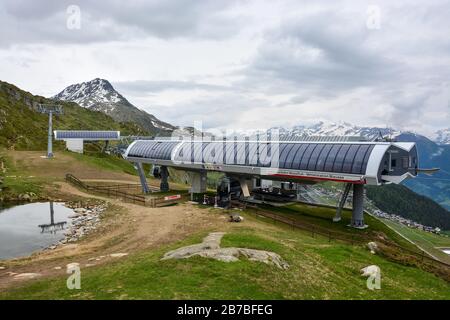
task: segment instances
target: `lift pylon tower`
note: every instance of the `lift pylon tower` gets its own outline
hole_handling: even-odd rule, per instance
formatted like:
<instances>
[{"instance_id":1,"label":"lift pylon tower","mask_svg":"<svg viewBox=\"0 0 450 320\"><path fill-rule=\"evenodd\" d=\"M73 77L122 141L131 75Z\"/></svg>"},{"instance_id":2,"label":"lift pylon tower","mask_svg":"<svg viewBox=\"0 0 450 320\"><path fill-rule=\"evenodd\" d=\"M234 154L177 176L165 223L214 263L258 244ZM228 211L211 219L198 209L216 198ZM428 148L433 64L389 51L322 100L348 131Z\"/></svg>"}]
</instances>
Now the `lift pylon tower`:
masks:
<instances>
[{"instance_id":1,"label":"lift pylon tower","mask_svg":"<svg viewBox=\"0 0 450 320\"><path fill-rule=\"evenodd\" d=\"M51 158L53 157L52 144L52 137L53 133L52 128L52 118L53 114L57 115L61 115L63 114L63 110L61 105L39 104L38 107L38 112L46 114L50 115L49 116L48 138L48 143L47 158Z\"/></svg>"}]
</instances>

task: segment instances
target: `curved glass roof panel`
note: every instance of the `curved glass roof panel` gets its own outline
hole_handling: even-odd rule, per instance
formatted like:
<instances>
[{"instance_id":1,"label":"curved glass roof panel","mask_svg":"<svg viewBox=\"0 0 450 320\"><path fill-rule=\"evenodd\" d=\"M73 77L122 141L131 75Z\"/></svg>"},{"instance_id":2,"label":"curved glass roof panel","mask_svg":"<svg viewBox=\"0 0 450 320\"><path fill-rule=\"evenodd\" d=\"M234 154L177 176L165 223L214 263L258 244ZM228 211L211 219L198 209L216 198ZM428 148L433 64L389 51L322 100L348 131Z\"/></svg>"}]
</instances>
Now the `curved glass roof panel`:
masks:
<instances>
[{"instance_id":1,"label":"curved glass roof panel","mask_svg":"<svg viewBox=\"0 0 450 320\"><path fill-rule=\"evenodd\" d=\"M281 142L271 145L265 141L260 142L250 141L233 141L189 142L140 140L130 146L127 157L140 157L165 160L181 161L188 163L193 160L197 163L208 163L223 164L224 159L226 165L269 167L278 164L279 169L286 169L342 173L357 174L364 174L366 169L368 160L375 144L359 143L325 142ZM172 152L177 144L179 147L171 160Z\"/></svg>"}]
</instances>

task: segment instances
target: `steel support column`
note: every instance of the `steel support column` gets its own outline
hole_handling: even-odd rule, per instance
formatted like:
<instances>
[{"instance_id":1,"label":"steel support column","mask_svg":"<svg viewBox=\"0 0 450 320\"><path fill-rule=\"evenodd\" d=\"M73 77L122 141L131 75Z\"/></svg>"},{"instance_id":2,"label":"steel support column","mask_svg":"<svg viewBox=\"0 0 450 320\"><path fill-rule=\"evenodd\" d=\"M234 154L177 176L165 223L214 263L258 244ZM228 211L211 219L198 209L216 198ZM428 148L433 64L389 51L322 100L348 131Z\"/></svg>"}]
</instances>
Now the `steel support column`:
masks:
<instances>
[{"instance_id":1,"label":"steel support column","mask_svg":"<svg viewBox=\"0 0 450 320\"><path fill-rule=\"evenodd\" d=\"M151 191L150 190L147 183L144 170L142 164L143 163L137 162L139 163L135 163L140 179L142 190L143 194L147 194Z\"/></svg>"},{"instance_id":2,"label":"steel support column","mask_svg":"<svg viewBox=\"0 0 450 320\"><path fill-rule=\"evenodd\" d=\"M48 145L47 158L51 158L53 157L52 144L52 134L53 136L52 127L52 117L53 113L51 110L49 113L49 119L48 136Z\"/></svg>"},{"instance_id":3,"label":"steel support column","mask_svg":"<svg viewBox=\"0 0 450 320\"><path fill-rule=\"evenodd\" d=\"M166 166L161 166L160 169L161 180L160 185L160 191L165 192L169 191L169 185L168 180L169 174L168 170Z\"/></svg>"},{"instance_id":4,"label":"steel support column","mask_svg":"<svg viewBox=\"0 0 450 320\"><path fill-rule=\"evenodd\" d=\"M337 208L335 217L333 219L334 222L337 222L341 220L341 216L342 210L345 205L349 192L352 186L352 184L351 183L347 183L344 188L344 190L339 201Z\"/></svg>"},{"instance_id":5,"label":"steel support column","mask_svg":"<svg viewBox=\"0 0 450 320\"><path fill-rule=\"evenodd\" d=\"M365 228L368 226L364 224L363 208L364 210L364 185L360 184L354 184L353 187L353 206L351 222L351 226L357 228Z\"/></svg>"}]
</instances>

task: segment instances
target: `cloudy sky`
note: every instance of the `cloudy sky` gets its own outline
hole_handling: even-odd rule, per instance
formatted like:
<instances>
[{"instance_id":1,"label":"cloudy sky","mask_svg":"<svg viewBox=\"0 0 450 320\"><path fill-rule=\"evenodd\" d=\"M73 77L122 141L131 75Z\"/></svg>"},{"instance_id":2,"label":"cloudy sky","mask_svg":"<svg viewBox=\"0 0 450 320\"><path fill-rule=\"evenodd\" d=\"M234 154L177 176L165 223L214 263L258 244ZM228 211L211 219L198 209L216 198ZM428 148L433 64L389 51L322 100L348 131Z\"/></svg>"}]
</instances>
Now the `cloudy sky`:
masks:
<instances>
[{"instance_id":1,"label":"cloudy sky","mask_svg":"<svg viewBox=\"0 0 450 320\"><path fill-rule=\"evenodd\" d=\"M71 84L90 80L99 77L109 80L132 103L165 121L178 125L193 125L193 121L202 121L205 128L262 128L315 123L320 120L339 122L344 121L360 125L390 126L429 134L440 128L450 127L450 1L302 1L200 0L152 1L0 0L0 80L7 81L35 94L52 96Z\"/></svg>"}]
</instances>

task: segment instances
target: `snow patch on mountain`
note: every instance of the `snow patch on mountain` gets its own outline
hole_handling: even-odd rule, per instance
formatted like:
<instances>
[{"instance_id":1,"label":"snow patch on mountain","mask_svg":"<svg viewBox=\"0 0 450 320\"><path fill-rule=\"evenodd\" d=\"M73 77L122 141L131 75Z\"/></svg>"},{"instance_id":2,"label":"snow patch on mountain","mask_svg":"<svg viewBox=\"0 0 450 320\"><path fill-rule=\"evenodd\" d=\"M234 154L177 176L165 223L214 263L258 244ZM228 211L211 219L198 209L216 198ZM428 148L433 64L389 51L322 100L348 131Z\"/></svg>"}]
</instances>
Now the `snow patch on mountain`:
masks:
<instances>
[{"instance_id":1,"label":"snow patch on mountain","mask_svg":"<svg viewBox=\"0 0 450 320\"><path fill-rule=\"evenodd\" d=\"M289 129L283 128L271 128L274 129L278 129L280 137L291 138L299 138L307 136L337 136L360 137L370 140L383 137L392 139L398 136L403 132L390 128L371 127L359 126L344 122L337 123L333 122L326 122L322 121L310 126L295 126Z\"/></svg>"},{"instance_id":2,"label":"snow patch on mountain","mask_svg":"<svg viewBox=\"0 0 450 320\"><path fill-rule=\"evenodd\" d=\"M143 110L139 109L133 105L124 97L114 89L112 85L105 79L96 78L96 79L86 82L70 85L52 98L56 100L74 102L85 108L96 111L102 112L121 122L133 122L139 125L150 133L157 133L163 131L172 131L175 127L158 119L153 115L149 114Z\"/></svg>"},{"instance_id":3,"label":"snow patch on mountain","mask_svg":"<svg viewBox=\"0 0 450 320\"><path fill-rule=\"evenodd\" d=\"M450 128L446 128L448 129L443 129L436 131L435 135L434 140L437 144L442 144L442 145L446 144L450 144Z\"/></svg>"},{"instance_id":4,"label":"snow patch on mountain","mask_svg":"<svg viewBox=\"0 0 450 320\"><path fill-rule=\"evenodd\" d=\"M54 99L74 102L85 108L90 108L98 104L106 105L110 112L114 110L114 104L127 101L126 99L117 92L107 80L96 78L94 80L77 84L70 85L61 92L53 97ZM100 112L104 110L96 110ZM102 109L98 107L95 109Z\"/></svg>"}]
</instances>

